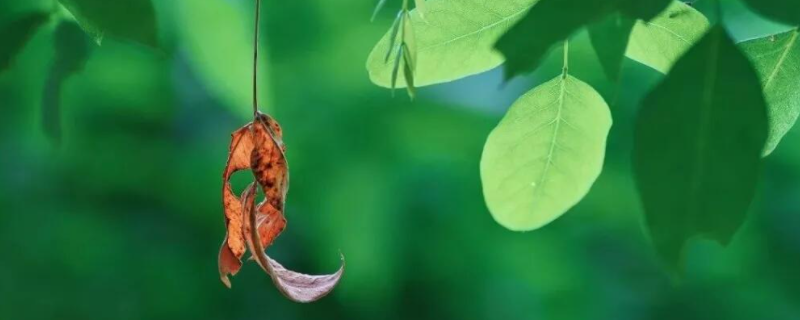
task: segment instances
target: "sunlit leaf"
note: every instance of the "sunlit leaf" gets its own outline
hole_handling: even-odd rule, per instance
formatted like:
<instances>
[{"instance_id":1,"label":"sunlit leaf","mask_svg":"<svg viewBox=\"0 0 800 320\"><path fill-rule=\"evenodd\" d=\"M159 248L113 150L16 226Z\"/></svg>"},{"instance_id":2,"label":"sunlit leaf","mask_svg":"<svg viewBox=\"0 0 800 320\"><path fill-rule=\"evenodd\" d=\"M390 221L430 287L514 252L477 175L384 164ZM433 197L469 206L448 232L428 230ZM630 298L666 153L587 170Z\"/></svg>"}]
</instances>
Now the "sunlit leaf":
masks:
<instances>
[{"instance_id":1,"label":"sunlit leaf","mask_svg":"<svg viewBox=\"0 0 800 320\"><path fill-rule=\"evenodd\" d=\"M490 2L475 0L452 0L444 1L439 0L427 2L425 20L421 19L415 9L411 11L411 21L415 34L416 49L415 85L419 87L456 80L471 75L483 72L498 66L503 62L503 58L493 48L495 42L507 29L522 17L537 0L494 1ZM394 61L384 61L385 54L390 48L391 31L389 31L372 50L367 62L367 67L371 81L382 87L391 87ZM401 75L398 86L405 86Z\"/></svg>"},{"instance_id":2,"label":"sunlit leaf","mask_svg":"<svg viewBox=\"0 0 800 320\"><path fill-rule=\"evenodd\" d=\"M620 13L616 13L609 16L604 20L588 26L588 30L591 42L608 77L613 81L617 81L628 44L629 37L636 21Z\"/></svg>"},{"instance_id":3,"label":"sunlit leaf","mask_svg":"<svg viewBox=\"0 0 800 320\"><path fill-rule=\"evenodd\" d=\"M490 134L485 145L480 167L484 195L491 214L498 223L511 230L524 231L536 229L543 226L562 215L586 195L601 171L604 159L606 139L612 123L608 107L602 98L592 87L576 78L564 75L552 80L537 87L523 96L513 104L504 118Z\"/></svg>"},{"instance_id":4,"label":"sunlit leaf","mask_svg":"<svg viewBox=\"0 0 800 320\"><path fill-rule=\"evenodd\" d=\"M61 22L55 31L54 42L55 56L45 84L42 100L42 121L45 134L55 144L59 144L61 139L61 92L63 84L68 78L82 69L89 57L91 47L87 42L87 37L80 28L74 22Z\"/></svg>"},{"instance_id":5,"label":"sunlit leaf","mask_svg":"<svg viewBox=\"0 0 800 320\"><path fill-rule=\"evenodd\" d=\"M509 79L513 77L536 69L552 46L566 39L572 34L581 28L591 23L596 22L615 11L617 7L616 1L594 0L541 0L518 22L497 41L496 48L502 53L506 60L505 70L505 78Z\"/></svg>"},{"instance_id":6,"label":"sunlit leaf","mask_svg":"<svg viewBox=\"0 0 800 320\"><path fill-rule=\"evenodd\" d=\"M765 146L764 155L769 155L777 146L783 137L792 127L800 114L800 40L799 31L796 29L791 31L771 36L747 41L739 44L743 51L749 56L761 78L765 96L768 106L770 132Z\"/></svg>"},{"instance_id":7,"label":"sunlit leaf","mask_svg":"<svg viewBox=\"0 0 800 320\"><path fill-rule=\"evenodd\" d=\"M425 14L427 11L426 4L426 0L415 0L415 9L419 15L424 21L425 19Z\"/></svg>"},{"instance_id":8,"label":"sunlit leaf","mask_svg":"<svg viewBox=\"0 0 800 320\"><path fill-rule=\"evenodd\" d=\"M99 45L106 35L154 47L158 47L158 29L154 7L150 0L133 0L119 1L97 0L59 0L61 4L71 12L84 30L92 36Z\"/></svg>"},{"instance_id":9,"label":"sunlit leaf","mask_svg":"<svg viewBox=\"0 0 800 320\"><path fill-rule=\"evenodd\" d=\"M665 73L671 68L672 64L696 42L702 37L709 27L709 22L702 14L690 6L676 0L661 14L649 22L639 21L633 29L626 54L629 58L648 66L660 72Z\"/></svg>"},{"instance_id":10,"label":"sunlit leaf","mask_svg":"<svg viewBox=\"0 0 800 320\"><path fill-rule=\"evenodd\" d=\"M800 25L800 1L794 0L744 0L745 3L754 11L770 19L795 26Z\"/></svg>"},{"instance_id":11,"label":"sunlit leaf","mask_svg":"<svg viewBox=\"0 0 800 320\"><path fill-rule=\"evenodd\" d=\"M9 68L14 59L22 50L29 40L39 28L49 20L49 13L43 12L36 12L27 14L4 25L0 26L0 73Z\"/></svg>"},{"instance_id":12,"label":"sunlit leaf","mask_svg":"<svg viewBox=\"0 0 800 320\"><path fill-rule=\"evenodd\" d=\"M681 250L687 240L696 236L703 236L727 244L744 221L757 184L761 157L768 131L766 106L757 74L744 54L738 49L722 27L714 28L677 62L670 73L645 99L636 123L633 155L635 173L653 243L671 267L680 267Z\"/></svg>"}]
</instances>

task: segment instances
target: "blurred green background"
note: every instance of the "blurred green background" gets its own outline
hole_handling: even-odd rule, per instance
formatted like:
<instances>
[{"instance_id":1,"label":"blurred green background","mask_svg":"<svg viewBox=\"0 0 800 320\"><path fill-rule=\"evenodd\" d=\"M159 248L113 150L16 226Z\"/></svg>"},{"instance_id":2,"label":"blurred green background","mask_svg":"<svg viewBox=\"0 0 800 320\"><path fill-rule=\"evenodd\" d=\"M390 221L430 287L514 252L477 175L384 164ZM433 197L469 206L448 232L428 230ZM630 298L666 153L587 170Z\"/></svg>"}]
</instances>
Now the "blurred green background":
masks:
<instances>
[{"instance_id":1,"label":"blurred green background","mask_svg":"<svg viewBox=\"0 0 800 320\"><path fill-rule=\"evenodd\" d=\"M570 69L612 101L614 120L604 172L585 200L567 214L538 232L514 233L495 224L483 203L478 167L484 139L518 95L559 73L559 51L543 69L503 85L501 69L436 87L420 88L419 98L411 103L402 89L395 94L370 84L364 65L371 48L389 27L400 1L391 1L373 24L369 20L375 1L357 0L264 1L260 96L265 110L282 123L293 178L287 206L288 228L268 251L288 268L309 273L334 272L340 250L348 261L343 280L330 296L307 306L285 300L253 262L245 264L229 291L218 279L216 256L225 231L221 202L221 178L231 132L244 124L249 116L253 0L155 0L162 49L155 50L109 38L93 50L84 70L66 80L61 97L63 136L61 147L53 147L42 132L42 94L53 60L53 21L37 33L10 69L0 75L0 242L5 250L0 259L0 319L729 319L800 319L800 132L794 129L766 162L760 194L748 221L728 248L698 240L687 248L686 274L677 280L666 273L650 245L629 166L633 118L638 100L661 76L646 67L626 60L622 88L606 80L583 33L575 37ZM739 41L787 29L751 15L735 0L724 11L730 30ZM2 0L0 22L22 12L53 6L46 0ZM233 179L239 191L248 181L246 172Z\"/></svg>"}]
</instances>

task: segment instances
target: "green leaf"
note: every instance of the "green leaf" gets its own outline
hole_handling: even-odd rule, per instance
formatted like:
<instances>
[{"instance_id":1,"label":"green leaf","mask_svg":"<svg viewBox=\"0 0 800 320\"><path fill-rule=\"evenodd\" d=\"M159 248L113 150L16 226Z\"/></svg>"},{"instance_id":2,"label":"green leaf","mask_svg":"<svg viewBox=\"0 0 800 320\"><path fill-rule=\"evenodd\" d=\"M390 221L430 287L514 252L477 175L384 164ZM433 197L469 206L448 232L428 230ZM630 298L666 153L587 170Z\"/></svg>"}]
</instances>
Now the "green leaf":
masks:
<instances>
[{"instance_id":1,"label":"green leaf","mask_svg":"<svg viewBox=\"0 0 800 320\"><path fill-rule=\"evenodd\" d=\"M485 145L480 165L484 196L491 214L498 223L511 230L526 231L540 228L562 215L586 195L601 171L603 165L607 135L612 123L610 112L602 97L590 86L576 78L565 75L540 85L517 100L496 128L491 132Z\"/></svg>"},{"instance_id":2,"label":"green leaf","mask_svg":"<svg viewBox=\"0 0 800 320\"><path fill-rule=\"evenodd\" d=\"M411 16L408 12L404 21L402 36L402 42L406 45L407 59L407 64L411 64L413 66L417 65L416 64L418 53L417 54L416 33L414 27L411 22ZM413 67L412 70L416 70Z\"/></svg>"},{"instance_id":3,"label":"green leaf","mask_svg":"<svg viewBox=\"0 0 800 320\"><path fill-rule=\"evenodd\" d=\"M628 44L629 37L636 21L620 13L616 13L609 16L601 22L589 25L588 30L591 42L597 54L603 68L607 76L613 81L617 81Z\"/></svg>"},{"instance_id":4,"label":"green leaf","mask_svg":"<svg viewBox=\"0 0 800 320\"><path fill-rule=\"evenodd\" d=\"M675 1L661 14L649 22L638 21L630 37L628 49L626 54L629 58L648 66L662 73L666 73L677 60L696 42L702 37L709 27L709 23L705 16L690 6L680 2Z\"/></svg>"},{"instance_id":5,"label":"green leaf","mask_svg":"<svg viewBox=\"0 0 800 320\"><path fill-rule=\"evenodd\" d=\"M427 12L426 1L427 0L415 0L415 9L423 20L425 20L425 13Z\"/></svg>"},{"instance_id":6,"label":"green leaf","mask_svg":"<svg viewBox=\"0 0 800 320\"><path fill-rule=\"evenodd\" d=\"M85 34L78 25L73 22L60 22L55 31L54 38L55 60L49 72L45 85L42 100L42 122L45 134L56 145L60 143L61 137L61 93L64 83L69 77L82 70L89 56L91 47Z\"/></svg>"},{"instance_id":7,"label":"green leaf","mask_svg":"<svg viewBox=\"0 0 800 320\"><path fill-rule=\"evenodd\" d=\"M59 0L61 4L71 12L84 30L94 38L99 45L106 35L138 43L152 47L158 47L158 36L155 10L150 0L130 0L120 1L98 0Z\"/></svg>"},{"instance_id":8,"label":"green leaf","mask_svg":"<svg viewBox=\"0 0 800 320\"><path fill-rule=\"evenodd\" d=\"M371 19L371 21L374 21L378 14L383 8L385 5L387 1L388 0L379 0L379 1L374 10Z\"/></svg>"},{"instance_id":9,"label":"green leaf","mask_svg":"<svg viewBox=\"0 0 800 320\"><path fill-rule=\"evenodd\" d=\"M677 62L672 70L665 78L644 100L636 124L633 155L633 164L652 240L662 257L674 268L680 265L682 247L689 238L703 236L727 244L744 221L758 182L761 156L768 132L766 106L757 74L744 54L738 49L721 26L712 29L689 51Z\"/></svg>"},{"instance_id":10,"label":"green leaf","mask_svg":"<svg viewBox=\"0 0 800 320\"><path fill-rule=\"evenodd\" d=\"M741 49L751 58L760 77L768 107L770 130L766 146L764 150L764 156L769 155L777 146L783 137L792 127L800 114L800 38L800 32L796 29L791 31L771 36L747 41L740 44Z\"/></svg>"},{"instance_id":11,"label":"green leaf","mask_svg":"<svg viewBox=\"0 0 800 320\"><path fill-rule=\"evenodd\" d=\"M523 73L535 70L552 46L566 39L577 30L610 14L616 10L616 1L598 0L541 0L517 23L497 41L496 47L506 59L505 78L509 79Z\"/></svg>"},{"instance_id":12,"label":"green leaf","mask_svg":"<svg viewBox=\"0 0 800 320\"><path fill-rule=\"evenodd\" d=\"M405 15L403 11L399 11L397 17L392 25L391 32L390 41L391 44L388 49L384 60L385 63L388 63L390 58L393 51L394 45L397 42L400 28L403 24Z\"/></svg>"},{"instance_id":13,"label":"green leaf","mask_svg":"<svg viewBox=\"0 0 800 320\"><path fill-rule=\"evenodd\" d=\"M416 97L416 88L414 82L414 64L412 56L412 50L404 43L405 50L403 51L404 59L404 76L406 81L407 89L409 96L412 100Z\"/></svg>"},{"instance_id":14,"label":"green leaf","mask_svg":"<svg viewBox=\"0 0 800 320\"><path fill-rule=\"evenodd\" d=\"M763 16L773 20L795 26L800 25L800 1L794 0L744 0L744 3L748 5L752 10Z\"/></svg>"},{"instance_id":15,"label":"green leaf","mask_svg":"<svg viewBox=\"0 0 800 320\"><path fill-rule=\"evenodd\" d=\"M495 42L512 24L520 19L537 0L497 1L464 0L428 1L426 8L425 20L420 19L416 9L411 11L411 24L416 33L415 40L417 49L415 83L418 87L451 81L495 68L503 62L503 58L493 48ZM390 88L393 61L384 61L385 54L390 50L390 30L373 49L367 61L367 68L371 81L382 87ZM404 81L399 81L398 85L403 86Z\"/></svg>"},{"instance_id":16,"label":"green leaf","mask_svg":"<svg viewBox=\"0 0 800 320\"><path fill-rule=\"evenodd\" d=\"M27 43L33 36L38 29L49 20L50 14L43 12L36 12L27 14L0 27L0 73L10 67L14 59L22 50Z\"/></svg>"}]
</instances>

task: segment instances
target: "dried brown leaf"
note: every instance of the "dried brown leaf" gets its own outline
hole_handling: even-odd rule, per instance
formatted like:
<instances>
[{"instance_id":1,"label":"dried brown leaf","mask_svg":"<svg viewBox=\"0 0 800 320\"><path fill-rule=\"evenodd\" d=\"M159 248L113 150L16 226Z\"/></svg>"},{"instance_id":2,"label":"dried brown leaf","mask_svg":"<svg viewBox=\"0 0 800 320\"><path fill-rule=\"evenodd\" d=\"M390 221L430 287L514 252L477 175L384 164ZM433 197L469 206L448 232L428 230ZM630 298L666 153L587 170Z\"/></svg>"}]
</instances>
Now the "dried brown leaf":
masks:
<instances>
[{"instance_id":1,"label":"dried brown leaf","mask_svg":"<svg viewBox=\"0 0 800 320\"><path fill-rule=\"evenodd\" d=\"M241 258L246 251L244 236L241 230L244 218L240 200L233 192L231 185L229 181L232 174L238 171L250 168L250 158L253 148L253 140L249 124L233 132L229 151L229 155L223 175L223 207L227 232L220 250L218 263L221 280L227 287L231 286L228 275L235 275L241 267Z\"/></svg>"},{"instance_id":2,"label":"dried brown leaf","mask_svg":"<svg viewBox=\"0 0 800 320\"><path fill-rule=\"evenodd\" d=\"M234 275L241 268L241 258L248 248L256 262L269 274L280 291L291 300L299 302L310 302L320 299L331 291L341 278L344 268L344 258L338 271L329 275L307 275L288 270L265 254L265 248L269 247L285 228L284 206L289 184L288 164L285 155L285 146L282 141L282 130L278 123L269 116L259 113L255 122L249 124L233 133L228 161L223 176L223 199L227 230L227 234L219 255L219 264L221 279L226 286L230 287L229 275ZM239 198L234 195L229 182L231 175L235 172L249 167L254 175L256 182L250 184ZM266 199L257 205L255 205L257 186L262 188Z\"/></svg>"},{"instance_id":3,"label":"dried brown leaf","mask_svg":"<svg viewBox=\"0 0 800 320\"><path fill-rule=\"evenodd\" d=\"M245 223L246 228L250 233L248 240L248 244L253 255L256 261L262 269L270 275L279 291L292 301L306 303L315 301L323 297L332 291L338 283L344 271L344 259L342 255L341 260L341 266L335 273L327 275L308 275L289 270L265 254L261 239L259 233L248 227L257 223L258 213L253 209L255 198L255 185L251 184L243 196L243 207L248 213L248 222Z\"/></svg>"}]
</instances>

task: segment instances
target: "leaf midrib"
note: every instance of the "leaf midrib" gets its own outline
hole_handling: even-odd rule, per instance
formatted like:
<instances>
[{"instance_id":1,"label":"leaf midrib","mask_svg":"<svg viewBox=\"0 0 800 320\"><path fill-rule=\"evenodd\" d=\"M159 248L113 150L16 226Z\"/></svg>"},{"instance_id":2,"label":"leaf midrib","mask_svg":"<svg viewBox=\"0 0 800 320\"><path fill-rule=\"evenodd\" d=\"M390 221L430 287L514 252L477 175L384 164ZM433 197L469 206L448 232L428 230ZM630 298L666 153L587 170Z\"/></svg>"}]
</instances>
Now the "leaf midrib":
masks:
<instances>
[{"instance_id":1,"label":"leaf midrib","mask_svg":"<svg viewBox=\"0 0 800 320\"><path fill-rule=\"evenodd\" d=\"M644 23L648 26L653 26L666 32L674 36L678 39L688 44L692 44L691 43L690 41L679 34L673 31L668 28L652 22L646 22Z\"/></svg>"},{"instance_id":2,"label":"leaf midrib","mask_svg":"<svg viewBox=\"0 0 800 320\"><path fill-rule=\"evenodd\" d=\"M445 41L439 43L433 44L421 48L418 50L423 51L445 45L479 34L489 29L493 28L518 16L528 11L532 6L532 5L524 8L498 21L484 26L479 29Z\"/></svg>"},{"instance_id":3,"label":"leaf midrib","mask_svg":"<svg viewBox=\"0 0 800 320\"><path fill-rule=\"evenodd\" d=\"M704 89L706 88L703 98L703 108L701 108L699 133L696 145L696 150L695 161L693 168L691 187L688 189L690 193L686 199L690 199L688 211L692 219L696 217L699 210L698 203L698 195L703 183L704 170L705 154L704 150L708 142L713 107L714 94L718 81L717 77L719 54L719 47L722 35L716 35L709 54L709 69L705 81ZM697 225L693 221L691 225Z\"/></svg>"},{"instance_id":4,"label":"leaf midrib","mask_svg":"<svg viewBox=\"0 0 800 320\"><path fill-rule=\"evenodd\" d=\"M786 48L777 62L773 70L767 79L764 85L765 92L769 88L773 81L776 77L785 61L789 53L792 49L800 33L800 29L795 29L792 36L787 45Z\"/></svg>"},{"instance_id":5,"label":"leaf midrib","mask_svg":"<svg viewBox=\"0 0 800 320\"><path fill-rule=\"evenodd\" d=\"M547 175L551 166L553 156L557 142L561 121L561 116L564 104L564 100L566 92L566 87L567 75L564 74L560 83L560 90L558 100L558 106L554 122L553 136L551 140L549 149L544 168L534 191L534 196L539 193L539 190L543 190L545 185Z\"/></svg>"}]
</instances>

